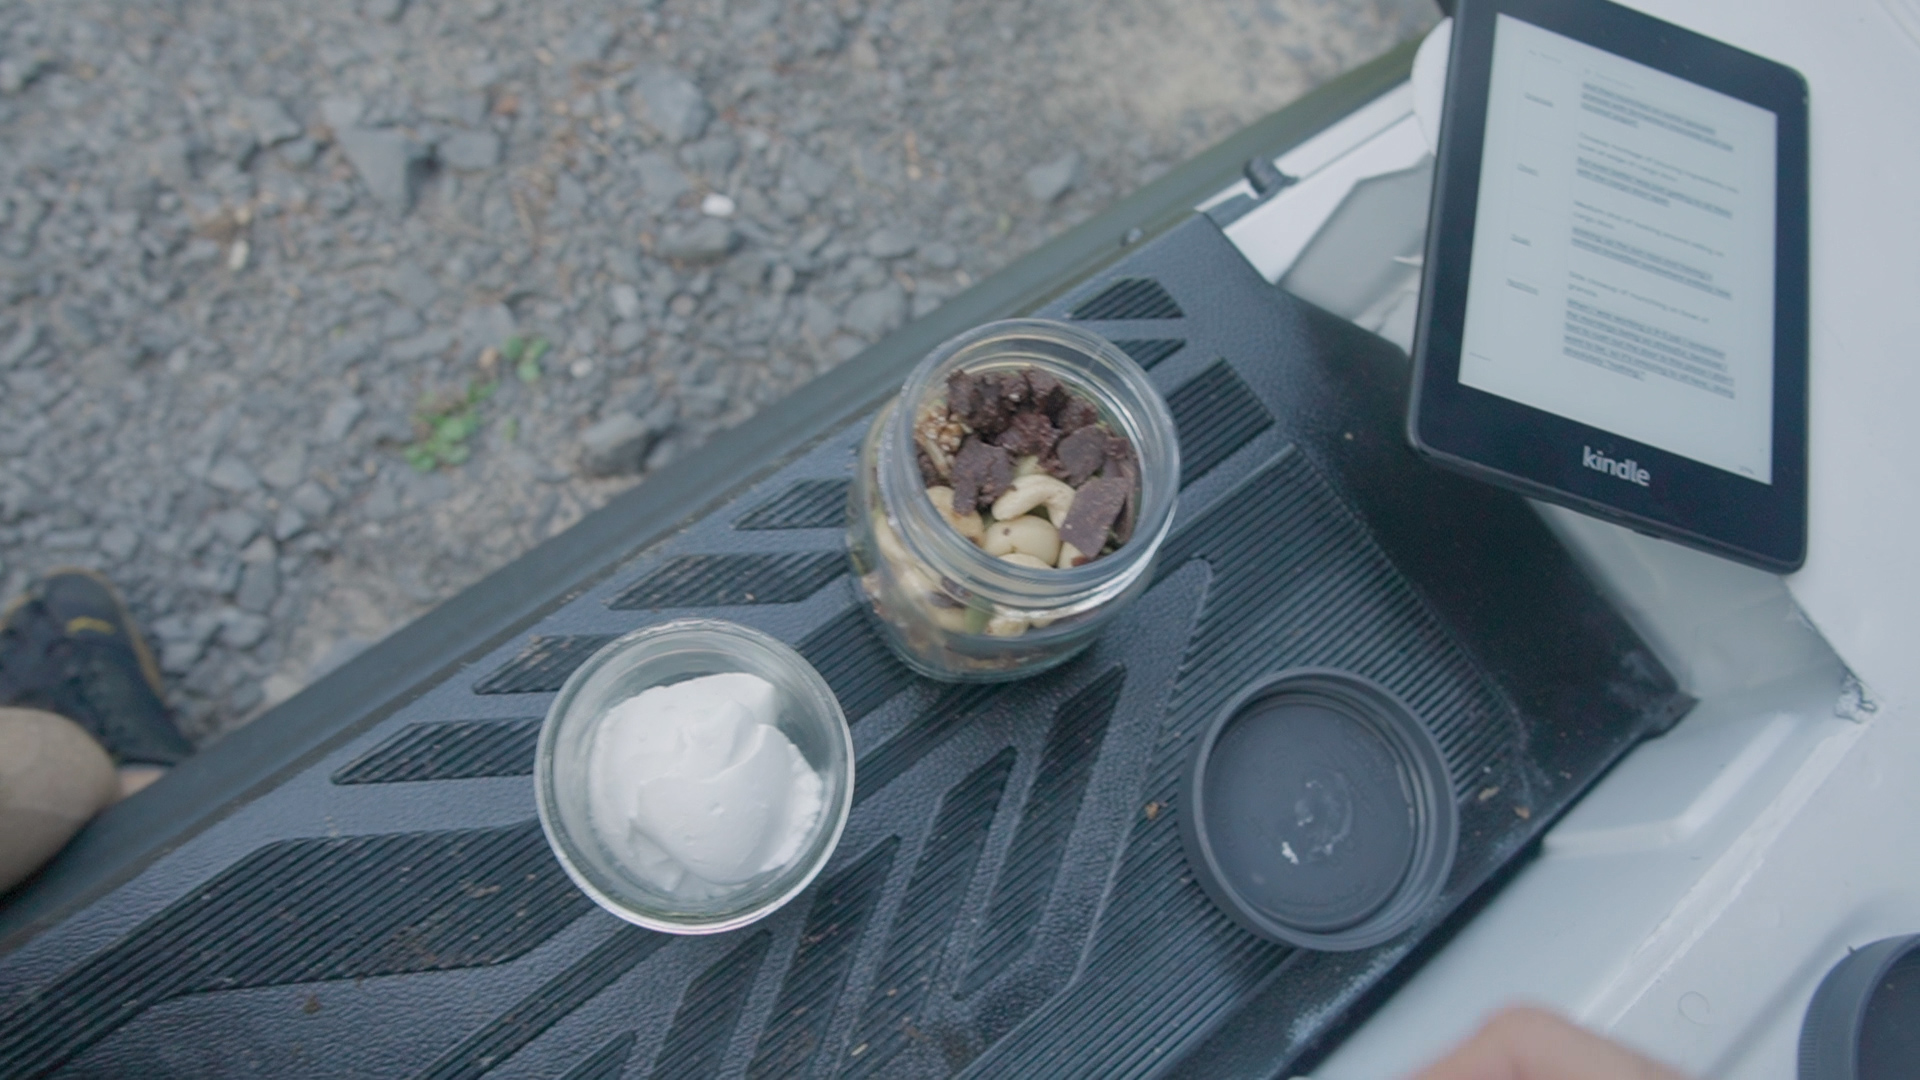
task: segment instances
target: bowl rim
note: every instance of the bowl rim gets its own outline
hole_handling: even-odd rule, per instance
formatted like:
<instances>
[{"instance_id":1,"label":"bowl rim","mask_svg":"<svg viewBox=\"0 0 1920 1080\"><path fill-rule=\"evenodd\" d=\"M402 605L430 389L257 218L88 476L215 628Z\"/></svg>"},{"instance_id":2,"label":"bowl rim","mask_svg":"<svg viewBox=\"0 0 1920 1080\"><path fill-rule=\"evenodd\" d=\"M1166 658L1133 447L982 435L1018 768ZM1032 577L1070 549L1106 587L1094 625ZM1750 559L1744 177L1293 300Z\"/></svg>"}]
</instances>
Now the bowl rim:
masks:
<instances>
[{"instance_id":1,"label":"bowl rim","mask_svg":"<svg viewBox=\"0 0 1920 1080\"><path fill-rule=\"evenodd\" d=\"M812 664L788 644L764 632L729 620L686 616L636 629L603 645L571 673L550 704L540 729L534 768L536 808L543 833L557 862L577 887L604 910L629 923L660 932L683 935L707 935L737 929L772 915L811 885L832 859L851 814L856 764L850 726L836 695ZM830 708L831 726L837 731L847 764L845 784L836 806L822 807L832 814L826 842L815 862L784 891L749 909L705 919L669 918L637 907L611 892L571 855L578 845L559 818L553 779L554 747L566 718L563 713L593 674L640 645L694 631L715 633L789 661Z\"/></svg>"}]
</instances>

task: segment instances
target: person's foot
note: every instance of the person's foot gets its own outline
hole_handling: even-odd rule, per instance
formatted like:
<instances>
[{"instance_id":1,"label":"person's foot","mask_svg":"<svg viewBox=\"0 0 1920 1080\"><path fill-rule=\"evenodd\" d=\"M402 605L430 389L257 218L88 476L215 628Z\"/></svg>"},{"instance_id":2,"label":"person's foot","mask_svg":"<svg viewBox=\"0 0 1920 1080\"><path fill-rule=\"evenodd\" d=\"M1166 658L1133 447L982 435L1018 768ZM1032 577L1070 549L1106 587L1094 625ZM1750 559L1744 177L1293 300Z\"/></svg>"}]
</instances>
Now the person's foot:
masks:
<instances>
[{"instance_id":1,"label":"person's foot","mask_svg":"<svg viewBox=\"0 0 1920 1080\"><path fill-rule=\"evenodd\" d=\"M163 686L154 658L117 591L104 577L86 570L61 570L41 580L10 605L0 620L0 704L41 708L71 718L97 738L118 764L171 765L194 752L192 746L171 723L162 700Z\"/></svg>"}]
</instances>

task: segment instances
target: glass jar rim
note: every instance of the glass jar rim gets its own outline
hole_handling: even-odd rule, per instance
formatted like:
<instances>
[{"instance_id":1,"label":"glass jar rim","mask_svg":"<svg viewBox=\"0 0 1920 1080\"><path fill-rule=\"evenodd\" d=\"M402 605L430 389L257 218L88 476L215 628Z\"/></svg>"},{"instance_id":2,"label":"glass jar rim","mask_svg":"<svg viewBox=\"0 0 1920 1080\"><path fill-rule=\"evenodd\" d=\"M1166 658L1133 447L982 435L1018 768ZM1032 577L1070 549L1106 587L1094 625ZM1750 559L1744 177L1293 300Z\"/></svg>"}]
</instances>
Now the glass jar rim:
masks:
<instances>
[{"instance_id":1,"label":"glass jar rim","mask_svg":"<svg viewBox=\"0 0 1920 1080\"><path fill-rule=\"evenodd\" d=\"M1180 465L1177 435L1166 403L1138 363L1105 338L1067 323L1044 319L1022 318L990 322L957 335L936 348L911 372L894 404L878 449L877 478L886 512L907 518L897 531L904 546L928 567L984 599L1015 610L1067 611L1097 602L1128 585L1145 570L1174 521ZM921 404L940 391L952 372L1014 365L1043 368L1095 401L1106 421L1117 425L1134 447L1141 474L1134 532L1119 550L1070 569L1027 568L992 557L949 525L926 497L915 454L914 429Z\"/></svg>"}]
</instances>

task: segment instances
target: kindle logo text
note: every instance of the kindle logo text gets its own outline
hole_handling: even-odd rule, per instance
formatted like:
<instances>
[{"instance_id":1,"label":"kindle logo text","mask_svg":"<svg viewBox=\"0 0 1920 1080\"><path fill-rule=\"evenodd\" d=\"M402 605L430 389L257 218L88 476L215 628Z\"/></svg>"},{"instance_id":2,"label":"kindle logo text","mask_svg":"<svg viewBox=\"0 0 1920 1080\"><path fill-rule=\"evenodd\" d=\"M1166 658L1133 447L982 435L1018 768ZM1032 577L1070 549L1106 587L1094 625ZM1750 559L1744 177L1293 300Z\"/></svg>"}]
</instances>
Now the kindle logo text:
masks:
<instances>
[{"instance_id":1,"label":"kindle logo text","mask_svg":"<svg viewBox=\"0 0 1920 1080\"><path fill-rule=\"evenodd\" d=\"M1594 450L1589 446L1583 448L1582 464L1586 468L1606 473L1643 487L1648 487L1650 483L1650 472L1632 459L1616 460Z\"/></svg>"}]
</instances>

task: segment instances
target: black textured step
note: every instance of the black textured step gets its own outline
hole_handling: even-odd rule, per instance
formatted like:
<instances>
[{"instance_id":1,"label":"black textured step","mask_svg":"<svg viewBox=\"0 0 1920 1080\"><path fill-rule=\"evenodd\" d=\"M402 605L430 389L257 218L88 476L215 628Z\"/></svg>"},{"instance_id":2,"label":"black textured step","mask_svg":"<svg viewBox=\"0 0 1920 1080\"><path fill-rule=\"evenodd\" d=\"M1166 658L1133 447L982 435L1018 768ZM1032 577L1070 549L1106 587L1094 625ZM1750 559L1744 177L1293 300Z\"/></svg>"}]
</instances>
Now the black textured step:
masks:
<instances>
[{"instance_id":1,"label":"black textured step","mask_svg":"<svg viewBox=\"0 0 1920 1080\"><path fill-rule=\"evenodd\" d=\"M725 606L749 604L791 603L804 600L846 571L848 564L844 551L835 549L813 552L686 555L672 559L610 600L609 607L621 610Z\"/></svg>"},{"instance_id":2,"label":"black textured step","mask_svg":"<svg viewBox=\"0 0 1920 1080\"><path fill-rule=\"evenodd\" d=\"M1254 437L1274 425L1273 415L1225 360L1217 362L1169 394L1166 400L1179 434L1182 471L1181 482L1184 487L1206 474Z\"/></svg>"},{"instance_id":3,"label":"black textured step","mask_svg":"<svg viewBox=\"0 0 1920 1080\"><path fill-rule=\"evenodd\" d=\"M574 670L618 635L601 634L595 635L534 636L519 654L473 685L474 693L484 695L518 693L552 692L559 690Z\"/></svg>"},{"instance_id":4,"label":"black textured step","mask_svg":"<svg viewBox=\"0 0 1920 1080\"><path fill-rule=\"evenodd\" d=\"M503 828L288 841L263 847L219 874L0 1018L0 1076L33 1075L55 1068L149 1006L186 994L327 980L346 980L503 963L538 945L591 907L554 861L536 822Z\"/></svg>"},{"instance_id":5,"label":"black textured step","mask_svg":"<svg viewBox=\"0 0 1920 1080\"><path fill-rule=\"evenodd\" d=\"M1179 351L1185 344L1184 339L1128 339L1117 340L1113 343L1123 350L1144 369L1150 369Z\"/></svg>"},{"instance_id":6,"label":"black textured step","mask_svg":"<svg viewBox=\"0 0 1920 1080\"><path fill-rule=\"evenodd\" d=\"M380 745L336 771L331 778L334 784L367 784L531 775L542 717L432 722L409 725Z\"/></svg>"},{"instance_id":7,"label":"black textured step","mask_svg":"<svg viewBox=\"0 0 1920 1080\"><path fill-rule=\"evenodd\" d=\"M734 527L740 530L775 530L842 527L846 524L849 481L845 479L811 479L797 482L749 511L737 520Z\"/></svg>"},{"instance_id":8,"label":"black textured step","mask_svg":"<svg viewBox=\"0 0 1920 1080\"><path fill-rule=\"evenodd\" d=\"M1077 320L1094 321L1146 320L1178 319L1183 316L1183 311L1164 286L1155 280L1143 278L1128 278L1116 282L1072 310L1070 317Z\"/></svg>"},{"instance_id":9,"label":"black textured step","mask_svg":"<svg viewBox=\"0 0 1920 1080\"><path fill-rule=\"evenodd\" d=\"M621 926L569 885L533 821L526 748L538 702L507 709L474 695L551 692L613 635L659 620L650 610L609 609L599 586L549 598L530 627L496 627L513 658L420 686L278 787L266 785L88 907L0 958L0 1075L390 1074L419 1068L439 1076L787 1075L1129 1077L1173 1074L1227 1079L1304 1074L1422 956L1433 926L1467 902L1637 740L1670 724L1686 700L1521 499L1425 468L1404 444L1405 355L1260 281L1209 220L1199 217L1128 256L1124 279L1163 282L1187 312L1157 340L1187 342L1160 371L1207 367L1170 393L1190 481L1149 589L1079 660L1009 685L948 686L916 677L888 652L847 583L814 584L844 564L837 537L819 533L772 587L739 588L766 557L764 523L806 520L802 505L838 500L820 478L851 469L862 424L842 424L754 490L757 507L726 503L623 562L578 571L655 603L747 622L795 644L829 683L855 727L857 805L821 878L761 924L717 937L668 937ZM1460 855L1430 922L1377 949L1350 954L1290 952L1251 937L1220 915L1190 879L1178 834L1177 779L1195 731L1252 677L1307 664L1356 670L1395 691L1436 733L1460 793ZM513 823L401 834L404 826Z\"/></svg>"},{"instance_id":10,"label":"black textured step","mask_svg":"<svg viewBox=\"0 0 1920 1080\"><path fill-rule=\"evenodd\" d=\"M864 610L852 607L826 623L802 641L797 650L818 670L835 694L851 724L919 680L885 645Z\"/></svg>"},{"instance_id":11,"label":"black textured step","mask_svg":"<svg viewBox=\"0 0 1920 1080\"><path fill-rule=\"evenodd\" d=\"M960 985L960 993L969 995L996 977L1025 952L1048 901L1094 763L1125 680L1124 669L1115 668L1067 701L1056 711L1031 792L1024 805L1007 864L995 886L988 913L973 959Z\"/></svg>"},{"instance_id":12,"label":"black textured step","mask_svg":"<svg viewBox=\"0 0 1920 1080\"><path fill-rule=\"evenodd\" d=\"M832 879L816 893L766 1029L746 1074L756 1080L800 1075L818 1051L868 922L886 882L899 841L891 837Z\"/></svg>"},{"instance_id":13,"label":"black textured step","mask_svg":"<svg viewBox=\"0 0 1920 1080\"><path fill-rule=\"evenodd\" d=\"M421 1080L469 1080L480 1077L521 1049L562 1018L612 984L671 940L668 936L633 926L621 926L604 942L483 1028L471 1035L419 1074Z\"/></svg>"},{"instance_id":14,"label":"black textured step","mask_svg":"<svg viewBox=\"0 0 1920 1080\"><path fill-rule=\"evenodd\" d=\"M695 979L684 995L659 1058L649 1075L656 1080L696 1080L716 1074L771 941L767 932L750 933L744 941Z\"/></svg>"},{"instance_id":15,"label":"black textured step","mask_svg":"<svg viewBox=\"0 0 1920 1080\"><path fill-rule=\"evenodd\" d=\"M1010 746L976 769L944 796L929 836L900 905L862 1017L854 1028L854 1044L847 1052L842 1071L852 1077L897 1075L896 1059L926 1041L916 1038L921 1009L933 989L935 974L986 839L1017 753ZM932 1055L934 1066L946 1064L931 1047L921 1047L922 1056Z\"/></svg>"}]
</instances>

